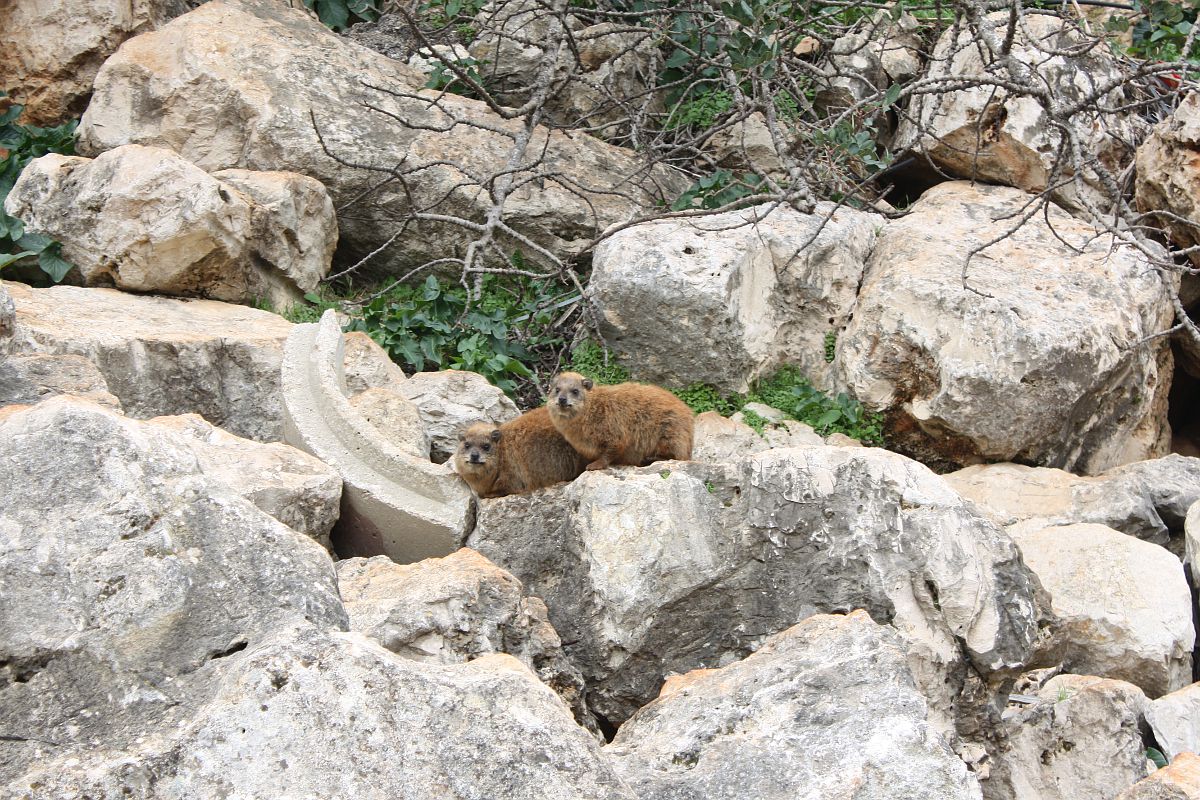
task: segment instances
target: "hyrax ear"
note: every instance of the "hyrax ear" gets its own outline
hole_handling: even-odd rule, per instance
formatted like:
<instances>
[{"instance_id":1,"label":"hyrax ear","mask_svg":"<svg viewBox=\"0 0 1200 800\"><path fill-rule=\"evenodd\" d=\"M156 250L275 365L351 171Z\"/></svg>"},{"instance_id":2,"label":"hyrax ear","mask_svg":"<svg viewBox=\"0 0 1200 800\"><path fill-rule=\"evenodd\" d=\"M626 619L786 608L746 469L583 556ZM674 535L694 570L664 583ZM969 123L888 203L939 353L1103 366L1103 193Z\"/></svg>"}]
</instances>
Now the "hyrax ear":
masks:
<instances>
[{"instance_id":1,"label":"hyrax ear","mask_svg":"<svg viewBox=\"0 0 1200 800\"><path fill-rule=\"evenodd\" d=\"M590 390L593 388L593 381L589 378L584 378L582 382L585 389Z\"/></svg>"},{"instance_id":2,"label":"hyrax ear","mask_svg":"<svg viewBox=\"0 0 1200 800\"><path fill-rule=\"evenodd\" d=\"M498 429L494 429L491 433L490 439L494 442L498 442L501 437L501 431Z\"/></svg>"}]
</instances>

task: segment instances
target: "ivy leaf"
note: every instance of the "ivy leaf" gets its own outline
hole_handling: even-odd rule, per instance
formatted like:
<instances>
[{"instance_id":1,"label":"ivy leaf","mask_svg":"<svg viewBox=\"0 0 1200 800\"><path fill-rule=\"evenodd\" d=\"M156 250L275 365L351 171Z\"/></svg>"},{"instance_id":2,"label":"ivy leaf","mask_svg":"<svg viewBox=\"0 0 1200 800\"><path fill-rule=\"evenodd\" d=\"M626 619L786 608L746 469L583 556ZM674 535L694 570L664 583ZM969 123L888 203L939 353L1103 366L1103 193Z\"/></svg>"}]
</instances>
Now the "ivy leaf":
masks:
<instances>
[{"instance_id":1,"label":"ivy leaf","mask_svg":"<svg viewBox=\"0 0 1200 800\"><path fill-rule=\"evenodd\" d=\"M667 68L678 68L682 67L692 60L692 55L685 50L681 49L676 49L664 63Z\"/></svg>"},{"instance_id":2,"label":"ivy leaf","mask_svg":"<svg viewBox=\"0 0 1200 800\"><path fill-rule=\"evenodd\" d=\"M14 254L0 254L0 269L1 269L23 258L36 255L37 253L26 251L16 253Z\"/></svg>"},{"instance_id":3,"label":"ivy leaf","mask_svg":"<svg viewBox=\"0 0 1200 800\"><path fill-rule=\"evenodd\" d=\"M41 269L56 283L60 282L73 267L71 263L62 258L59 253L60 247L59 243L54 244L38 253L38 262Z\"/></svg>"},{"instance_id":4,"label":"ivy leaf","mask_svg":"<svg viewBox=\"0 0 1200 800\"><path fill-rule=\"evenodd\" d=\"M902 88L899 84L892 84L888 89L883 99L882 105L882 109L886 110L890 107L895 104L901 94Z\"/></svg>"}]
</instances>

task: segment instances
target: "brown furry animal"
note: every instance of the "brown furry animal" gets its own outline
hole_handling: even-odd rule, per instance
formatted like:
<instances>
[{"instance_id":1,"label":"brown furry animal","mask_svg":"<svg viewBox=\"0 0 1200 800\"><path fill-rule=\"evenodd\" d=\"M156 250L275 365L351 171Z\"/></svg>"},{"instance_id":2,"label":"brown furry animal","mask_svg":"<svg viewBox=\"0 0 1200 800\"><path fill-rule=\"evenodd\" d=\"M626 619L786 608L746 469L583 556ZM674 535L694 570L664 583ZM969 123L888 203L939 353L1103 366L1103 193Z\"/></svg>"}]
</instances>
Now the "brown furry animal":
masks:
<instances>
[{"instance_id":1,"label":"brown furry animal","mask_svg":"<svg viewBox=\"0 0 1200 800\"><path fill-rule=\"evenodd\" d=\"M691 458L693 439L693 412L679 399L661 387L629 382L612 386L594 386L591 380L573 372L565 372L555 378L549 401L550 418L563 437L588 460L587 470L603 469L611 465L643 466L658 460L687 460Z\"/></svg>"},{"instance_id":2,"label":"brown furry animal","mask_svg":"<svg viewBox=\"0 0 1200 800\"><path fill-rule=\"evenodd\" d=\"M475 423L460 434L460 446L455 455L455 468L480 498L491 498L530 491L560 482L572 480L583 472L586 460L575 451L558 432L551 420L545 407L534 410L498 427L488 423Z\"/></svg>"}]
</instances>

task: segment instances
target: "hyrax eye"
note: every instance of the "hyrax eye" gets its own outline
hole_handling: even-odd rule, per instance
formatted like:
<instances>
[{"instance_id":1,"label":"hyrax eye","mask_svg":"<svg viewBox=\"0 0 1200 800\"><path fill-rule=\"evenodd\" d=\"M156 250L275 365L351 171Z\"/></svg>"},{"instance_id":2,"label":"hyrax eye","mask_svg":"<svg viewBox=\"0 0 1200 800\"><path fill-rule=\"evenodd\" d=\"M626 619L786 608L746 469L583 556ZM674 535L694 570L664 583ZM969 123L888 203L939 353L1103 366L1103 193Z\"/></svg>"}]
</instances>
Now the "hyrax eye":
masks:
<instances>
[{"instance_id":1,"label":"hyrax eye","mask_svg":"<svg viewBox=\"0 0 1200 800\"><path fill-rule=\"evenodd\" d=\"M491 449L491 445L489 444L484 444L481 449L485 452L489 452Z\"/></svg>"}]
</instances>

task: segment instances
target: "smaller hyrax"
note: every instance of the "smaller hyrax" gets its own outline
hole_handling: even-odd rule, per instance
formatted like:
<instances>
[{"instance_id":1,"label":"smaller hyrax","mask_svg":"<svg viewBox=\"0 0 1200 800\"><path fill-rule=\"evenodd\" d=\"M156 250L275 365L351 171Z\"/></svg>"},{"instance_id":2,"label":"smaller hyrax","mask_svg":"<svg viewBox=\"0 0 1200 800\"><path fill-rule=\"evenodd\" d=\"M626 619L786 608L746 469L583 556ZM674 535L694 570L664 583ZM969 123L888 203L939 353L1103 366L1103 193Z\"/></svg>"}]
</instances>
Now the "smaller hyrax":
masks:
<instances>
[{"instance_id":1,"label":"smaller hyrax","mask_svg":"<svg viewBox=\"0 0 1200 800\"><path fill-rule=\"evenodd\" d=\"M562 436L589 461L586 470L603 469L610 465L644 466L659 460L687 460L691 458L693 439L693 414L679 398L662 388L645 384L627 383L611 386L594 386L592 381L576 373L566 371L555 378L549 401L550 417Z\"/></svg>"},{"instance_id":2,"label":"smaller hyrax","mask_svg":"<svg viewBox=\"0 0 1200 800\"><path fill-rule=\"evenodd\" d=\"M545 407L534 410L498 427L489 423L475 423L460 434L460 445L455 455L455 469L480 498L491 498L530 491L560 482L572 480L583 472L586 461L560 436Z\"/></svg>"}]
</instances>

